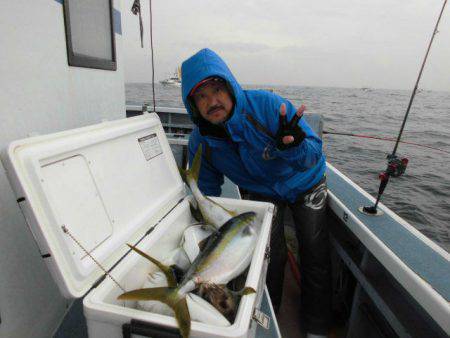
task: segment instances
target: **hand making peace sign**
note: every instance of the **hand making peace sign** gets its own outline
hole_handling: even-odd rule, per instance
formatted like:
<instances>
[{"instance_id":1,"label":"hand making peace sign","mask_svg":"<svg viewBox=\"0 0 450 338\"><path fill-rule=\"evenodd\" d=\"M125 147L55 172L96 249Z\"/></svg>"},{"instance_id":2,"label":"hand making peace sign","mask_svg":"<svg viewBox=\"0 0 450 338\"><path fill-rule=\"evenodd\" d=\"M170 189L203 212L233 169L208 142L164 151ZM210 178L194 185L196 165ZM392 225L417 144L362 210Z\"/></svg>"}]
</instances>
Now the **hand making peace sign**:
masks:
<instances>
[{"instance_id":1,"label":"hand making peace sign","mask_svg":"<svg viewBox=\"0 0 450 338\"><path fill-rule=\"evenodd\" d=\"M280 107L279 123L279 127L278 131L276 135L276 145L279 150L284 150L298 145L302 142L306 135L298 124L299 120L301 119L306 108L304 105L297 109L296 113L293 117L290 122L287 121L286 110L286 106L283 102Z\"/></svg>"}]
</instances>

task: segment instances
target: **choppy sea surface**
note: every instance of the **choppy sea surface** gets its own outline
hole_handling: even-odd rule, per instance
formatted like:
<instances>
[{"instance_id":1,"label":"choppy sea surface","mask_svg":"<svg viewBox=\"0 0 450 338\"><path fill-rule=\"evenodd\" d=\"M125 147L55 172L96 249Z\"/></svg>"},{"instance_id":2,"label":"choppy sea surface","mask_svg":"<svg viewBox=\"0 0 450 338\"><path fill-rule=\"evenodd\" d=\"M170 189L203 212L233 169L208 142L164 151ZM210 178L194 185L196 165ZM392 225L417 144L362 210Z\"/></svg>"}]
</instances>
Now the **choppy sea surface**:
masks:
<instances>
[{"instance_id":1,"label":"choppy sea surface","mask_svg":"<svg viewBox=\"0 0 450 338\"><path fill-rule=\"evenodd\" d=\"M450 92L424 91L417 93L401 140L441 149L448 153L414 145L400 144L397 153L400 157L408 157L409 163L406 172L402 177L391 179L382 197L382 202L450 253ZM324 130L382 137L396 138L398 134L412 91L362 88L338 88L283 86L263 86L243 86L248 88L272 89L278 94L290 100L295 105L305 104L308 111L321 114L324 120ZM394 142L346 136L324 135L323 140L327 160L373 196L377 194L379 183L378 174L386 168L386 156L393 152ZM137 104L150 103L152 99L152 84L131 83L126 85L126 96L127 104ZM155 85L156 106L182 107L180 88L168 86Z\"/></svg>"}]
</instances>

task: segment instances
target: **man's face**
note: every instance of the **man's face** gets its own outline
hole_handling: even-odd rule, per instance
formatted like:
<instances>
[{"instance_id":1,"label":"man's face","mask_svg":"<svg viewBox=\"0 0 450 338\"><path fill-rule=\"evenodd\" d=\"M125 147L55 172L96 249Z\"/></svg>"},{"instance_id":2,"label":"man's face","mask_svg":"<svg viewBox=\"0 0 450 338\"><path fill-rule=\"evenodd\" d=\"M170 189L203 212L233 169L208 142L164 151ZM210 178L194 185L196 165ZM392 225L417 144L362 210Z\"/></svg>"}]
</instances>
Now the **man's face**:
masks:
<instances>
[{"instance_id":1,"label":"man's face","mask_svg":"<svg viewBox=\"0 0 450 338\"><path fill-rule=\"evenodd\" d=\"M233 107L233 102L225 83L221 81L213 81L213 80L206 83L198 89L197 89L193 95L193 99L202 117L206 120L214 124L218 124L227 120L231 114Z\"/></svg>"}]
</instances>

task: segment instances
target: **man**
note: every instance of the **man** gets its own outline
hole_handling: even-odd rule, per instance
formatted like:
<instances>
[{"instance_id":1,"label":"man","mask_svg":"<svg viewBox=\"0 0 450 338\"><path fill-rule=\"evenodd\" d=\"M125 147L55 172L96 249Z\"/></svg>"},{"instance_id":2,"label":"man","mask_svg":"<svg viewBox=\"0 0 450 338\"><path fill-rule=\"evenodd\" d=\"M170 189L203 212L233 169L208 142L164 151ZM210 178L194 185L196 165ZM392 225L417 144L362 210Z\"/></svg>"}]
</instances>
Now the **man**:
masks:
<instances>
[{"instance_id":1,"label":"man","mask_svg":"<svg viewBox=\"0 0 450 338\"><path fill-rule=\"evenodd\" d=\"M326 196L325 173L325 158L322 152L322 142L301 117L306 107L301 106L298 110L288 101L271 92L259 90L243 90L221 58L210 49L203 49L182 63L182 99L192 120L197 126L190 135L189 146L189 156L191 161L201 143L204 149L198 186L205 195L219 196L225 175L246 192L249 199L269 201L277 205L278 213L272 226L271 241L271 253L267 279L268 288L276 313L280 307L287 252L284 234L283 213L286 206L290 207L294 218L299 248L302 293L301 298L302 320L306 332L317 335L325 335L329 328L331 317L331 284L328 234L325 219Z\"/></svg>"}]
</instances>

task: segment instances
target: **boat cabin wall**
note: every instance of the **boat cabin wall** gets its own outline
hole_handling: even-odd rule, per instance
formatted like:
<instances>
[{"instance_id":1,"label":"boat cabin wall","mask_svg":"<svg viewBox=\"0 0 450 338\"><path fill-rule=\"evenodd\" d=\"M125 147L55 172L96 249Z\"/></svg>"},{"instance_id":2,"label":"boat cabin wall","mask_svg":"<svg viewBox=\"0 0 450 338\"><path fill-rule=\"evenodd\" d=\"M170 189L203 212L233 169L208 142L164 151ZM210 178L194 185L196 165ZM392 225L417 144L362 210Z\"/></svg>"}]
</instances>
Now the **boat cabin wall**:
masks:
<instances>
[{"instance_id":1,"label":"boat cabin wall","mask_svg":"<svg viewBox=\"0 0 450 338\"><path fill-rule=\"evenodd\" d=\"M115 41L116 70L109 70L69 66L63 0L34 1L17 0L1 2L0 11L1 46L0 69L0 119L1 123L0 146L3 151L12 140L24 138L34 134L45 134L94 124L106 119L111 120L125 117L125 102L124 79L122 56L121 0L112 0L113 34ZM57 328L70 304L61 295L46 267L45 260L41 255L23 216L2 167L0 171L0 246L2 250L0 257L0 337L50 337Z\"/></svg>"}]
</instances>

